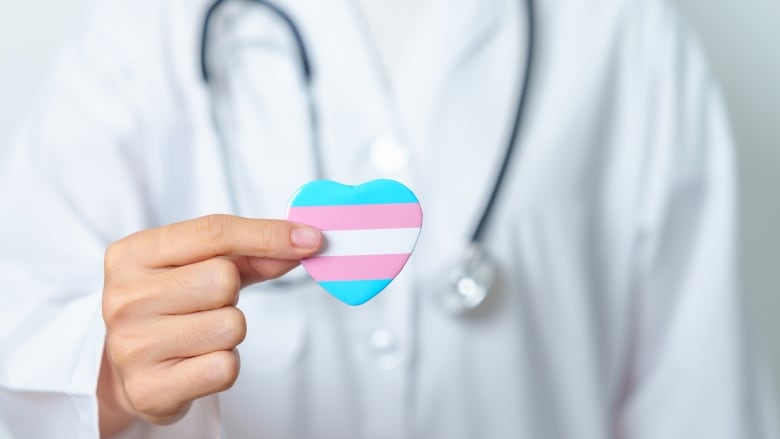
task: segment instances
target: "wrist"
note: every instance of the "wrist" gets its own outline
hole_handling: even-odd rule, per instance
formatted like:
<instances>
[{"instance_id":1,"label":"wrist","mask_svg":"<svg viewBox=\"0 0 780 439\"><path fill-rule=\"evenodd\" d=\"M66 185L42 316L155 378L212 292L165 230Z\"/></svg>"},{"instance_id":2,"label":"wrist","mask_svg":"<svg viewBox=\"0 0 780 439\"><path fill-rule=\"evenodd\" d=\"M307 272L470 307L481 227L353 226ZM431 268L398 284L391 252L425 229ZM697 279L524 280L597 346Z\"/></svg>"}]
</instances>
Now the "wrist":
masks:
<instances>
[{"instance_id":1,"label":"wrist","mask_svg":"<svg viewBox=\"0 0 780 439\"><path fill-rule=\"evenodd\" d=\"M98 380L97 395L99 410L99 425L101 437L109 437L118 434L127 428L138 419L132 406L125 393L121 378L113 363L110 359L106 351L104 350L102 359L100 372Z\"/></svg>"}]
</instances>

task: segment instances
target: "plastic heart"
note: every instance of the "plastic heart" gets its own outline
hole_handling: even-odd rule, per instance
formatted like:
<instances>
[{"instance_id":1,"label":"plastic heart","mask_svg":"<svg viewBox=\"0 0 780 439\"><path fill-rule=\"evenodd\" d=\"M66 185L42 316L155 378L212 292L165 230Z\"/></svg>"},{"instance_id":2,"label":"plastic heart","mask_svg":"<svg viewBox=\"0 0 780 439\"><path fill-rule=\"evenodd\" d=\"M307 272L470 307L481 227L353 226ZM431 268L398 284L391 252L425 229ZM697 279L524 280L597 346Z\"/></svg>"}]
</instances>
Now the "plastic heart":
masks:
<instances>
[{"instance_id":1,"label":"plastic heart","mask_svg":"<svg viewBox=\"0 0 780 439\"><path fill-rule=\"evenodd\" d=\"M422 224L422 211L419 201L412 191L397 181L383 179L371 181L357 186L350 186L327 180L319 180L308 183L299 189L290 202L287 213L288 220L313 226L321 230L325 240L323 248L316 256L302 260L302 264L308 273L326 290L341 301L353 306L365 303L387 287L401 271L411 255L417 241Z\"/></svg>"}]
</instances>

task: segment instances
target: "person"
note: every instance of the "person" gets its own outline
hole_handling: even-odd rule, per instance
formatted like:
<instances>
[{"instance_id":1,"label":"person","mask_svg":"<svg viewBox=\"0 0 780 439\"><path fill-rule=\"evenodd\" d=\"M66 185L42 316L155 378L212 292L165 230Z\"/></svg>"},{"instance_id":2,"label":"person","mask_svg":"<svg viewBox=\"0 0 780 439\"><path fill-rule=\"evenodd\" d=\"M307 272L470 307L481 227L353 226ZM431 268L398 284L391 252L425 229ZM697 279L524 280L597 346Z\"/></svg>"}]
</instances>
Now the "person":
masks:
<instances>
[{"instance_id":1,"label":"person","mask_svg":"<svg viewBox=\"0 0 780 439\"><path fill-rule=\"evenodd\" d=\"M670 5L662 0L536 1L534 60L516 147L482 241L498 269L498 286L479 307L460 316L447 311L437 299L479 218L505 154L527 52L527 18L520 2L497 0L363 2L357 1L279 2L296 23L310 51L315 78L307 87L288 27L254 2L225 2L215 14L206 56L213 82L205 84L198 67L203 19L212 2L203 0L103 0L80 38L64 52L36 117L27 125L0 172L0 273L0 422L12 437L287 438L541 438L720 439L777 437L770 388L754 350L738 280L732 143L720 94L701 52ZM398 278L375 299L360 307L347 307L301 276L296 265L325 246L319 230L282 220L285 205L298 187L319 176L351 185L382 177L404 181L420 198L425 220L415 253ZM316 108L316 131L308 108Z\"/></svg>"}]
</instances>

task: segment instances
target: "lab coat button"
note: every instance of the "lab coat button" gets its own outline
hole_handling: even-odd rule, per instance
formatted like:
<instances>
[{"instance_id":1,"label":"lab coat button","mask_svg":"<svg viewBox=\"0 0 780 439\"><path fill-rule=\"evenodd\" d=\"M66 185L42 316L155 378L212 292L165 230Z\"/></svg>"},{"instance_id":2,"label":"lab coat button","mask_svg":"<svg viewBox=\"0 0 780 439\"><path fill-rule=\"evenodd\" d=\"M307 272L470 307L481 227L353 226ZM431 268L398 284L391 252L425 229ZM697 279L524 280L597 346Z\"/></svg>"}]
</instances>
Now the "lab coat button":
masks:
<instances>
[{"instance_id":1,"label":"lab coat button","mask_svg":"<svg viewBox=\"0 0 780 439\"><path fill-rule=\"evenodd\" d=\"M372 142L370 149L370 160L373 167L378 171L385 174L397 174L403 172L409 164L411 158L409 150L392 135L381 135Z\"/></svg>"},{"instance_id":2,"label":"lab coat button","mask_svg":"<svg viewBox=\"0 0 780 439\"><path fill-rule=\"evenodd\" d=\"M379 369L387 370L396 368L400 363L401 359L400 350L400 343L396 334L392 330L385 328L381 328L372 332L369 337L369 345L371 353L374 358Z\"/></svg>"}]
</instances>

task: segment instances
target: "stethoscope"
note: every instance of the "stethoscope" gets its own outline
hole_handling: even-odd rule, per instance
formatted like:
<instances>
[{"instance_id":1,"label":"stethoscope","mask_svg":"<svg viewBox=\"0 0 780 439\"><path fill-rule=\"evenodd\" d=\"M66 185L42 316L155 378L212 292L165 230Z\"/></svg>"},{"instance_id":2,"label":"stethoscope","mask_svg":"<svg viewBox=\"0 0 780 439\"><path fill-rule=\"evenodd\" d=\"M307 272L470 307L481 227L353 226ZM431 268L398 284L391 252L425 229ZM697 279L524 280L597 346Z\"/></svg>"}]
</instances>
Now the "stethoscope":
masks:
<instances>
[{"instance_id":1,"label":"stethoscope","mask_svg":"<svg viewBox=\"0 0 780 439\"><path fill-rule=\"evenodd\" d=\"M471 235L468 245L450 273L446 283L437 294L437 298L444 310L454 315L461 315L478 307L495 287L498 276L497 265L484 248L483 237L505 179L508 166L515 151L521 121L525 110L530 79L534 58L535 17L533 0L525 0L527 20L526 51L525 66L511 132L505 151L504 157L493 186L478 223ZM299 56L300 70L305 87L310 90L312 86L314 74L310 57L299 28L289 14L278 5L268 0L246 0L264 7L282 21L289 30ZM201 37L200 64L203 81L209 86L211 77L208 64L208 47L210 27L215 13L227 0L216 0L206 12ZM313 150L317 167L321 168L320 151L317 139L316 106L309 100L309 109L313 135Z\"/></svg>"}]
</instances>

